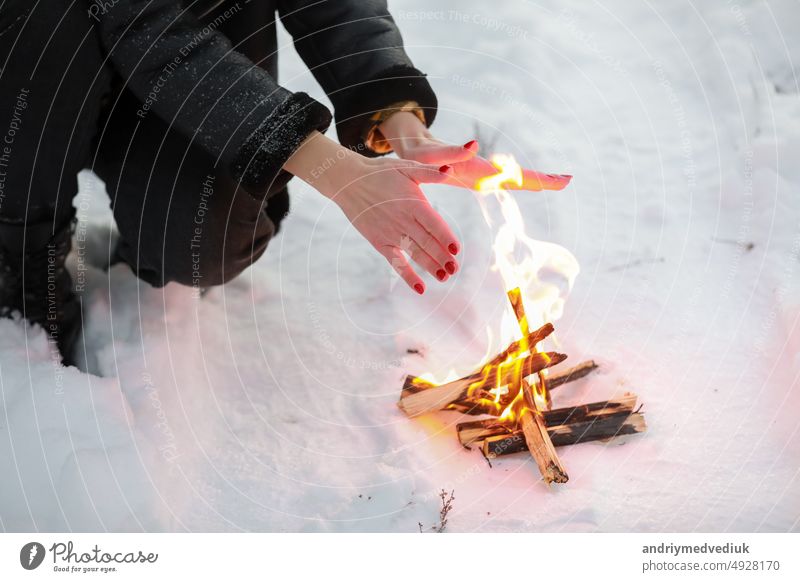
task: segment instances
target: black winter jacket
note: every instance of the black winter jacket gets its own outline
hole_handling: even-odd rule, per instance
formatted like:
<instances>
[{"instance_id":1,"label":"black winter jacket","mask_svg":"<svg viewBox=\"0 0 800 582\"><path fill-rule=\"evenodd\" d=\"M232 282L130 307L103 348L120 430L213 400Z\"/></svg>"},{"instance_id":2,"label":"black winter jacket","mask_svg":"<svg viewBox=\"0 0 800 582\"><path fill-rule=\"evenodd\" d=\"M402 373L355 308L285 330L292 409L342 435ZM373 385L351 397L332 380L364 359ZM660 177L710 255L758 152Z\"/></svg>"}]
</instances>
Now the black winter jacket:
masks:
<instances>
[{"instance_id":1,"label":"black winter jacket","mask_svg":"<svg viewBox=\"0 0 800 582\"><path fill-rule=\"evenodd\" d=\"M96 15L100 28L101 40L113 64L133 93L145 103L160 77L158 98L147 105L159 116L176 127L229 167L232 176L253 193L265 191L281 172L282 165L312 130L326 131L332 119L327 108L304 93L294 93L280 86L268 71L275 70L276 54L265 54L265 61L255 64L236 50L228 39L216 29L225 9L236 10L249 3L214 0L118 0L106 3ZM271 20L276 12L294 40L298 52L333 103L340 142L367 155L374 155L363 143L373 113L401 101L416 101L425 113L428 126L436 114L437 100L423 74L416 70L404 50L400 34L383 0L252 0ZM210 21L197 18L203 14L220 14Z\"/></svg>"}]
</instances>

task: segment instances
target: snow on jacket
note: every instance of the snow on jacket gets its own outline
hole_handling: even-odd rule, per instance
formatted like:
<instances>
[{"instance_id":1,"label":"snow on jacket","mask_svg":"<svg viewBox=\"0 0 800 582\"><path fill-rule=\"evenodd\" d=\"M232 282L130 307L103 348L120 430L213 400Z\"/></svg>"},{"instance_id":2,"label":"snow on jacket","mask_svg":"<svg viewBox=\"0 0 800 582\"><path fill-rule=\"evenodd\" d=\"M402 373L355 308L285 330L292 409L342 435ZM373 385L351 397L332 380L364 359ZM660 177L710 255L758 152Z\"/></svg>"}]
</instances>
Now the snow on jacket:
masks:
<instances>
[{"instance_id":1,"label":"snow on jacket","mask_svg":"<svg viewBox=\"0 0 800 582\"><path fill-rule=\"evenodd\" d=\"M203 23L196 15L238 4L209 0L182 3L177 0L118 0L106 3L93 16L99 23L101 40L116 70L122 75L128 88L144 103L159 78L168 77L168 83L147 106L229 167L231 175L253 193L263 192L275 181L287 159L312 130L326 131L332 119L327 108L304 93L294 93L279 85L268 71L276 69L277 55L273 52L257 65L231 47L231 42L215 28L215 21ZM402 39L384 0L254 0L270 15L277 13L294 40L296 49L334 105L339 142L366 155L378 155L363 144L371 125L371 115L398 102L416 101L430 126L437 108L436 98L423 74L414 68L402 45Z\"/></svg>"}]
</instances>

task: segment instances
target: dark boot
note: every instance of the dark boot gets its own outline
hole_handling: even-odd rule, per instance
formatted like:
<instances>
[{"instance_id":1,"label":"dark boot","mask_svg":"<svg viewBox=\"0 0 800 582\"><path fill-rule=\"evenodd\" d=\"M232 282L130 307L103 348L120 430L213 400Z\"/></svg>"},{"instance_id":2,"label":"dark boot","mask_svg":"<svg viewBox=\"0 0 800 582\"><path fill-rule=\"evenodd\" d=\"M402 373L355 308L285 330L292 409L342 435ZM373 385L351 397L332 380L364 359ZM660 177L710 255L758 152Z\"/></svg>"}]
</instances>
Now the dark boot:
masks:
<instances>
[{"instance_id":1,"label":"dark boot","mask_svg":"<svg viewBox=\"0 0 800 582\"><path fill-rule=\"evenodd\" d=\"M71 277L65 267L65 260L71 249L71 240L74 228L74 222L71 218L53 234L52 223L29 225L0 222L0 316L8 317L18 311L28 320L43 327L57 345L65 365L72 365L72 352L80 333L82 322L80 304L72 291Z\"/></svg>"}]
</instances>

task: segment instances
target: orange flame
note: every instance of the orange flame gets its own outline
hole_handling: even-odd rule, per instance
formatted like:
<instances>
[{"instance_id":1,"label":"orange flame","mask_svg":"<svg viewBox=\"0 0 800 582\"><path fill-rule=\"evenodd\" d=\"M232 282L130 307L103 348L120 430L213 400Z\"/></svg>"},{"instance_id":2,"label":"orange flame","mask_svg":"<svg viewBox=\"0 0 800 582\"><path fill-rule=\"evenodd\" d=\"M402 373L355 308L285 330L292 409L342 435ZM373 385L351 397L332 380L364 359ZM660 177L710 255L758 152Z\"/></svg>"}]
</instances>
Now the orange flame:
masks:
<instances>
[{"instance_id":1,"label":"orange flame","mask_svg":"<svg viewBox=\"0 0 800 582\"><path fill-rule=\"evenodd\" d=\"M493 362L483 365L478 379L469 386L469 394L480 403L503 407L499 419L503 421L514 421L527 405L521 388L522 372L526 354L541 352L541 345L527 345L528 328L536 329L546 323L558 320L562 316L566 296L571 289L579 272L578 262L568 250L556 244L533 239L527 236L522 213L515 199L504 186L508 184L523 185L523 171L512 155L497 154L490 158L498 173L477 180L475 187L480 194L478 198L485 219L491 227L493 222L487 199L492 198L497 202L502 216L493 246L495 261L492 269L500 272L506 292L519 288L520 300L526 307L525 316L518 321L512 312L506 311L501 322L501 339L511 343L522 331L523 337L516 349L500 362ZM549 401L544 382L545 370L531 387L535 405L543 410ZM519 379L510 385L503 384L502 379L509 376ZM452 370L446 381L457 378L456 372ZM491 329L487 329L490 340L492 336Z\"/></svg>"},{"instance_id":2,"label":"orange flame","mask_svg":"<svg viewBox=\"0 0 800 582\"><path fill-rule=\"evenodd\" d=\"M526 306L526 310L515 315L513 319L507 315L503 320L504 332L516 336L521 329L523 337L519 344L518 353L510 355L510 360L522 362L521 356L527 353L533 354L541 351L541 345L527 345L528 330L559 319L563 313L566 294L570 291L579 272L578 262L568 250L556 244L532 239L526 233L522 213L514 197L504 186L508 184L523 185L523 170L511 155L497 154L490 159L499 173L477 180L476 189L483 195L479 197L486 222L492 224L485 198L493 197L499 205L503 220L498 229L494 244L495 262L493 269L500 272L507 292L519 289L519 301ZM502 412L500 419L506 421L515 420L526 405L521 385L521 375L514 374L518 385L511 387L515 392L514 398ZM541 372L538 379L531 387L535 405L540 409L544 409L549 401L544 380L546 372ZM554 275L562 280L562 285L552 281L552 277L545 280L544 274Z\"/></svg>"}]
</instances>

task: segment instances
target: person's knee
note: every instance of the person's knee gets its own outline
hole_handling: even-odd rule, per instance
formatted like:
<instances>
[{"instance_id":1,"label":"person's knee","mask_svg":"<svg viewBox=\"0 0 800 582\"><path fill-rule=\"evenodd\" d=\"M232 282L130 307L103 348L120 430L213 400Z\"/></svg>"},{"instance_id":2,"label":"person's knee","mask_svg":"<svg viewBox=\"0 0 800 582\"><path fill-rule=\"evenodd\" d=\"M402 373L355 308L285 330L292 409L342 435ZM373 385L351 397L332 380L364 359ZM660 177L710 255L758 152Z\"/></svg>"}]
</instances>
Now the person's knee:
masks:
<instances>
[{"instance_id":1,"label":"person's knee","mask_svg":"<svg viewBox=\"0 0 800 582\"><path fill-rule=\"evenodd\" d=\"M217 220L222 209L215 209L213 217L205 217L203 221L177 221L167 220L158 229L151 225L140 230L142 236L126 237L123 233L118 250L118 257L130 266L138 277L156 287L160 287L172 282L191 287L204 288L225 284L241 274L263 255L277 229L265 212L261 211L254 220Z\"/></svg>"},{"instance_id":2,"label":"person's knee","mask_svg":"<svg viewBox=\"0 0 800 582\"><path fill-rule=\"evenodd\" d=\"M251 266L263 255L274 232L274 227L269 219L264 217L253 230L223 230L217 233L197 234L185 245L171 249L164 245L163 252L156 256L152 256L135 249L123 254L123 258L133 269L141 279L159 287L171 282L196 288L205 288L222 285L236 278Z\"/></svg>"},{"instance_id":3,"label":"person's knee","mask_svg":"<svg viewBox=\"0 0 800 582\"><path fill-rule=\"evenodd\" d=\"M173 282L188 286L205 288L224 284L238 276L262 256L277 231L276 223L288 209L288 200L283 200L284 206L273 207L273 198L269 198L267 204L239 188L237 184L223 176L204 175L193 168L183 174L171 196L157 195L162 189L154 189L147 197L137 196L135 180L125 179L118 180L119 188L114 197L114 212L121 235L120 258L131 266L136 274L146 282L159 287Z\"/></svg>"},{"instance_id":4,"label":"person's knee","mask_svg":"<svg viewBox=\"0 0 800 582\"><path fill-rule=\"evenodd\" d=\"M275 232L274 224L265 217L255 230L235 233L230 233L226 236L215 237L193 249L190 257L191 273L187 274L180 269L175 269L171 279L180 284L203 288L222 285L236 278L254 264L264 253Z\"/></svg>"}]
</instances>

